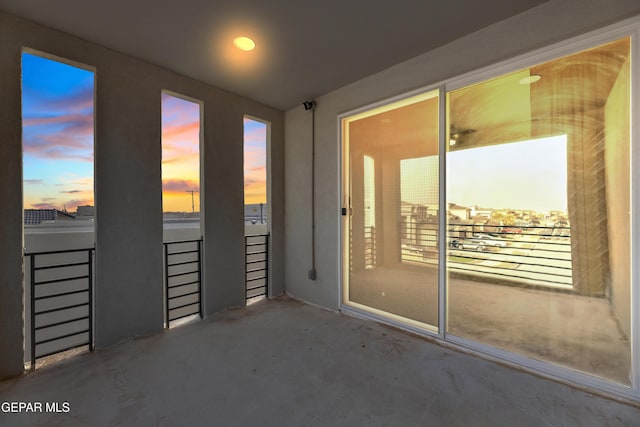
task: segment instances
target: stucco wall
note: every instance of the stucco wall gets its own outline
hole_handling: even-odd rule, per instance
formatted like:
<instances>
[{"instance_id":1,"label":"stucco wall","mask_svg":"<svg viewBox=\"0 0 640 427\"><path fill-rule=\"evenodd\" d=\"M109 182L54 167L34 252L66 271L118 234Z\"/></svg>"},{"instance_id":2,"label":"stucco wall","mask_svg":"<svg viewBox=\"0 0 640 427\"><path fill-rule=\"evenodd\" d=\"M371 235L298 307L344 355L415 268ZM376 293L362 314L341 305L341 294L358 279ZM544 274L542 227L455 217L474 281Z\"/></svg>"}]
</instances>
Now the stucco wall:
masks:
<instances>
[{"instance_id":1,"label":"stucco wall","mask_svg":"<svg viewBox=\"0 0 640 427\"><path fill-rule=\"evenodd\" d=\"M23 300L22 283L22 230L20 225L22 221L22 181L20 107L20 63L11 59L20 55L19 47L4 38L6 19L0 14L0 68L1 72L0 87L0 198L0 275L0 348L0 379L22 373L23 361L22 350L23 346L22 311Z\"/></svg>"},{"instance_id":2,"label":"stucco wall","mask_svg":"<svg viewBox=\"0 0 640 427\"><path fill-rule=\"evenodd\" d=\"M311 264L310 230L311 148L310 113L304 111L301 106L288 111L285 116L285 177L285 245L286 249L285 268L286 289L288 293L311 303L335 310L339 304L340 261L339 256L341 219L339 215L340 157L337 115L421 87L433 84L532 50L640 13L640 4L634 0L621 0L604 2L575 0L552 0L530 10L359 81L317 98L315 133L316 139L316 197L317 281L307 280L307 272Z\"/></svg>"},{"instance_id":3,"label":"stucco wall","mask_svg":"<svg viewBox=\"0 0 640 427\"><path fill-rule=\"evenodd\" d=\"M108 346L128 337L159 332L163 325L162 290L161 119L160 103L161 91L165 89L203 101L203 177L202 182L205 248L205 313L210 314L225 308L244 305L243 140L243 118L245 114L271 122L271 171L272 265L272 294L277 295L284 290L282 258L283 250L283 113L245 98L215 88L139 60L24 20L0 12L0 168L2 175L0 214L0 348L0 379L22 372L22 171L20 73L21 49L27 47L96 68L96 139L95 143L96 257L96 343L98 347Z\"/></svg>"}]
</instances>

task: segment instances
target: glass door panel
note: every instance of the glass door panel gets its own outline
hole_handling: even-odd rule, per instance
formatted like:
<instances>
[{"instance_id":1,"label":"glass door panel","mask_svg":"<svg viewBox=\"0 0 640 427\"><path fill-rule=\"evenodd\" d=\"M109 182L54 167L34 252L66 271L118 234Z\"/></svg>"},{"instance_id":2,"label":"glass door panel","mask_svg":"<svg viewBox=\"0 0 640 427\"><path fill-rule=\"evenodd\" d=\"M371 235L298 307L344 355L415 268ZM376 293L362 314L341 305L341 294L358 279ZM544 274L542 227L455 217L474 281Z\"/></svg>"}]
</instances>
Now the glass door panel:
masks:
<instances>
[{"instance_id":1,"label":"glass door panel","mask_svg":"<svg viewBox=\"0 0 640 427\"><path fill-rule=\"evenodd\" d=\"M624 39L447 93L449 139L447 158L447 214L448 333L629 385L630 381L630 283L630 39Z\"/></svg>"},{"instance_id":2,"label":"glass door panel","mask_svg":"<svg viewBox=\"0 0 640 427\"><path fill-rule=\"evenodd\" d=\"M437 328L438 324L438 163L438 91L433 91L343 119L345 154L345 192L350 204L345 229L345 252L348 256L345 280L344 302L365 310L425 327Z\"/></svg>"}]
</instances>

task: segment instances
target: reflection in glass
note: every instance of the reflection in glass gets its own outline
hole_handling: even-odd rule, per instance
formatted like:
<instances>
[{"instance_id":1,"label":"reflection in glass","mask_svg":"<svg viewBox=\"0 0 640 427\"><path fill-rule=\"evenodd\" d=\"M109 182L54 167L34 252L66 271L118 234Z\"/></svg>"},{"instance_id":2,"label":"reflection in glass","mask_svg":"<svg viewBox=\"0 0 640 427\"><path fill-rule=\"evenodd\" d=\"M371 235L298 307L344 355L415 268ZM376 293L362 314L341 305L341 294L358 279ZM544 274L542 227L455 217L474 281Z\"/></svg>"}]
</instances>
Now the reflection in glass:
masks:
<instances>
[{"instance_id":1,"label":"reflection in glass","mask_svg":"<svg viewBox=\"0 0 640 427\"><path fill-rule=\"evenodd\" d=\"M375 216L375 161L371 156L364 155L364 228L364 258L365 268L373 268L376 264L376 255Z\"/></svg>"},{"instance_id":2,"label":"reflection in glass","mask_svg":"<svg viewBox=\"0 0 640 427\"><path fill-rule=\"evenodd\" d=\"M448 93L447 214L448 333L630 385L630 201L630 121L630 41L625 39Z\"/></svg>"},{"instance_id":3,"label":"reflection in glass","mask_svg":"<svg viewBox=\"0 0 640 427\"><path fill-rule=\"evenodd\" d=\"M425 328L438 326L438 267L437 263L438 183L438 92L432 92L343 119L345 142L348 149L350 213L348 225L349 261L345 303Z\"/></svg>"}]
</instances>

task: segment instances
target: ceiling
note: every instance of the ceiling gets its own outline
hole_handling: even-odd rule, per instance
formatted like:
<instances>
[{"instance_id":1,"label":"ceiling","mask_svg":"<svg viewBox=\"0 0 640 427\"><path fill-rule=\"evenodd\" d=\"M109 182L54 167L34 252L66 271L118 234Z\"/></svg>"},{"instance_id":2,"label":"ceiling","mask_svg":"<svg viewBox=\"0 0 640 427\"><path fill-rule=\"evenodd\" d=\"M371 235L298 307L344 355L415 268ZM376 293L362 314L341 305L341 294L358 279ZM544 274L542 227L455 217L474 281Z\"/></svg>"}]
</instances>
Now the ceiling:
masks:
<instances>
[{"instance_id":1,"label":"ceiling","mask_svg":"<svg viewBox=\"0 0 640 427\"><path fill-rule=\"evenodd\" d=\"M606 132L607 118L606 106L613 94L628 93L630 66L630 38L622 39L508 74L447 93L447 118L449 122L449 138L457 141L448 147L448 151L454 151L565 134L569 136L569 141L580 141L589 144L602 142ZM406 100L374 109L371 115L361 114L349 121L349 142L352 155L366 154L376 158L403 159L436 155L438 151L438 112L439 102L437 96L404 105ZM628 114L629 100L614 97L613 102L619 106L617 112L623 117ZM539 81L525 85L520 81L532 75L539 76ZM617 84L621 88L622 92L613 91Z\"/></svg>"},{"instance_id":2,"label":"ceiling","mask_svg":"<svg viewBox=\"0 0 640 427\"><path fill-rule=\"evenodd\" d=\"M628 80L630 39L624 38L617 41L543 63L536 66L454 91L449 96L449 119L453 131L472 130L450 149L454 150L506 143L563 134L574 135L587 141L588 129L604 127L604 107L608 101L612 88L619 78ZM540 80L530 85L522 85L519 80L530 75L540 76Z\"/></svg>"},{"instance_id":3,"label":"ceiling","mask_svg":"<svg viewBox=\"0 0 640 427\"><path fill-rule=\"evenodd\" d=\"M0 9L121 52L132 55L182 74L253 99L282 110L287 110L303 102L355 81L540 4L547 0L456 0L438 1L416 0L269 0L118 0L98 1L76 0L0 0ZM248 53L235 50L231 40L238 35L248 35L256 41L256 49Z\"/></svg>"},{"instance_id":4,"label":"ceiling","mask_svg":"<svg viewBox=\"0 0 640 427\"><path fill-rule=\"evenodd\" d=\"M375 157L383 156L392 159L401 159L414 158L437 155L439 146L438 133L438 122L439 98L435 96L430 98L399 107L394 104L389 105L389 110L354 121L349 124L349 142L352 155L359 152Z\"/></svg>"}]
</instances>

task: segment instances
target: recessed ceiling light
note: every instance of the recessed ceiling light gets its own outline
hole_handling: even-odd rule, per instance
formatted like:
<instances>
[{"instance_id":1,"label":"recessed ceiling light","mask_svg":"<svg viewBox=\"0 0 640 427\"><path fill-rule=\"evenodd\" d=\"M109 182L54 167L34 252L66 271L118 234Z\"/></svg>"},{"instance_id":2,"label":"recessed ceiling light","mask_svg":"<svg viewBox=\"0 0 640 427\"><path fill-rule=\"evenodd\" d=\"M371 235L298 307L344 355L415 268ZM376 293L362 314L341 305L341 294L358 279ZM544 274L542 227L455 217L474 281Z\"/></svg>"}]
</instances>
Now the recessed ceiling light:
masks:
<instances>
[{"instance_id":1,"label":"recessed ceiling light","mask_svg":"<svg viewBox=\"0 0 640 427\"><path fill-rule=\"evenodd\" d=\"M235 46L244 51L250 51L254 49L255 47L255 43L251 38L244 36L240 36L242 37L236 37L232 42L236 45Z\"/></svg>"},{"instance_id":2,"label":"recessed ceiling light","mask_svg":"<svg viewBox=\"0 0 640 427\"><path fill-rule=\"evenodd\" d=\"M541 76L539 75L534 74L520 80L519 83L523 85L530 85L537 82L541 79Z\"/></svg>"}]
</instances>

